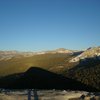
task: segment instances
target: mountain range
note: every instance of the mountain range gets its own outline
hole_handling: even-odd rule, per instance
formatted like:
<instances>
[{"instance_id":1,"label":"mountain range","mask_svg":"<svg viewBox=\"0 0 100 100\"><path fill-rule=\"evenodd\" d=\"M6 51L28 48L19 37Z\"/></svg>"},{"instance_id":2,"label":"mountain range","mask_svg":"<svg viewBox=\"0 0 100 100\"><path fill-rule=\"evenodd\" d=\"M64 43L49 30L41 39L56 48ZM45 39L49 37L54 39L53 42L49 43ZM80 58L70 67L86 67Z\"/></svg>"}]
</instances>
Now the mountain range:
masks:
<instances>
[{"instance_id":1,"label":"mountain range","mask_svg":"<svg viewBox=\"0 0 100 100\"><path fill-rule=\"evenodd\" d=\"M80 51L78 50L70 50L62 48L54 50L49 51L35 52L28 52L10 51L0 51L0 86L2 86L2 82L4 84L10 84L9 87L11 87L11 84L15 84L15 86L17 86L16 84L21 84L27 79L26 74L24 75L23 73L29 72L32 74L28 74L28 81L33 80L32 82L33 84L35 80L36 81L36 84L41 80L41 74L40 74L42 70L39 72L38 70L36 74L35 73L34 69L33 71L34 68L39 68L52 73L50 74L56 73L54 74L60 75L67 79L69 79L64 83L64 87L66 83L66 86L69 90L67 82L69 81L69 83L72 84L77 84L76 80L77 81L80 82L81 82L80 87L83 86L82 90L85 87L81 84L83 84L90 87L97 89L95 90L100 90L100 68L100 47L92 47L85 50ZM27 71L31 68L32 68L33 72L31 71ZM31 85L31 83L27 85L25 85L28 89L28 87L26 86ZM40 82L49 81L44 79L42 79L45 80ZM53 88L57 85L55 85L52 84ZM48 83L48 86L50 86L50 81ZM70 79L75 80L75 81L70 81ZM76 87L77 89L81 89L77 86ZM63 78L60 78L62 79L58 82L62 81ZM37 85L38 88L41 85ZM75 89L75 86L73 86L73 89ZM37 78L40 79L40 80L36 80ZM46 88L46 85L43 87ZM54 81L51 81L51 82L55 82ZM61 82L62 86L63 84ZM60 84L58 85L59 87L60 85ZM43 78L45 75L42 77ZM88 90L90 89L89 87ZM35 76L33 75L35 74ZM49 79L51 80L51 78ZM55 84L57 83L53 83ZM57 77L58 79L58 76ZM30 77L32 78L29 78ZM34 85L35 87L35 84ZM32 87L33 89L33 86Z\"/></svg>"},{"instance_id":2,"label":"mountain range","mask_svg":"<svg viewBox=\"0 0 100 100\"><path fill-rule=\"evenodd\" d=\"M61 53L72 54L79 51L75 50L70 50L62 48L59 48L59 49L47 51L35 52L27 52L13 51L0 51L0 60L8 60L14 58L28 57L30 57L36 55L46 54L51 53L49 54Z\"/></svg>"}]
</instances>

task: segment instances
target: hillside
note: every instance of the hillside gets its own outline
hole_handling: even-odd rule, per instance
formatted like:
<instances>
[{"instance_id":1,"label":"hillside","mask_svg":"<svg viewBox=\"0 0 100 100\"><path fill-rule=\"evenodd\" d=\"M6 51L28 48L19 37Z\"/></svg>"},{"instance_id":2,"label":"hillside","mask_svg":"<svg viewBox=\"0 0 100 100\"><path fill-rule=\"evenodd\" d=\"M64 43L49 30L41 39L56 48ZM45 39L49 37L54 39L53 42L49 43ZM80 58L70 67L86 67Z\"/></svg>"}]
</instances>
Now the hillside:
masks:
<instances>
[{"instance_id":1,"label":"hillside","mask_svg":"<svg viewBox=\"0 0 100 100\"><path fill-rule=\"evenodd\" d=\"M66 75L71 78L74 79L75 79L85 84L90 85L97 88L98 89L100 89L100 47L92 47L94 48L90 48L85 51L79 55L71 59L69 62L72 63L78 62L78 64L68 71L65 72L65 76Z\"/></svg>"},{"instance_id":2,"label":"hillside","mask_svg":"<svg viewBox=\"0 0 100 100\"><path fill-rule=\"evenodd\" d=\"M98 89L100 89L100 60L95 60L91 58L90 60L89 58L87 62L80 62L78 65L66 72L65 71L66 75L65 73L66 76L79 81L85 84L90 85Z\"/></svg>"},{"instance_id":3,"label":"hillside","mask_svg":"<svg viewBox=\"0 0 100 100\"><path fill-rule=\"evenodd\" d=\"M17 52L13 52L14 54L14 56L9 59L4 58L0 60L0 77L3 78L4 76L8 76L11 75L11 77L11 79L13 74L15 77L13 77L13 79L16 79L16 75L20 73L23 73L27 71L31 66L35 66L45 70L48 71L65 76L67 78L73 79L82 83L83 84L93 87L100 90L100 80L99 82L100 76L100 47L93 47L88 49L84 51L75 51L61 48L53 51L46 51L45 53L41 52L41 54L39 53L29 56L23 56L18 54L20 53L15 54ZM7 55L12 55L8 53L3 54L5 52L3 52L1 58L4 56L7 57L5 56L10 57ZM8 78L9 79L10 77Z\"/></svg>"},{"instance_id":4,"label":"hillside","mask_svg":"<svg viewBox=\"0 0 100 100\"><path fill-rule=\"evenodd\" d=\"M70 53L72 54L68 53L52 53L38 54L34 54L36 55L25 57L27 56L22 56L18 54L17 54L12 57L11 56L12 54L9 54L8 56L8 53L6 54L2 55L6 57L7 54L7 56L8 58L9 56L10 55L11 58L9 59L2 57L5 59L0 60L0 76L3 76L12 74L16 73L25 72L28 68L29 70L30 66L38 66L42 68L56 72L58 72L63 69L65 69L66 63L66 61L72 57L73 57L74 54Z\"/></svg>"}]
</instances>

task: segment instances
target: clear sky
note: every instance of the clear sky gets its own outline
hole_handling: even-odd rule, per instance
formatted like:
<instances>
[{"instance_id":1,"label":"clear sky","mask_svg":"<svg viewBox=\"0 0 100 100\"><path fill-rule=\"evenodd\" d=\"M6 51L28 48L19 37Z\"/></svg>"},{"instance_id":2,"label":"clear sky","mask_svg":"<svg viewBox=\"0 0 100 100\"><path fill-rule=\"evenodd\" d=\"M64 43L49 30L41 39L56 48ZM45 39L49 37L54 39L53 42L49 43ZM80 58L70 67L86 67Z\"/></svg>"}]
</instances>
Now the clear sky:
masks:
<instances>
[{"instance_id":1,"label":"clear sky","mask_svg":"<svg viewBox=\"0 0 100 100\"><path fill-rule=\"evenodd\" d=\"M30 51L34 51L49 50L58 48L75 49L84 49L93 46L100 46L100 0L0 0L0 50L9 50Z\"/></svg>"}]
</instances>

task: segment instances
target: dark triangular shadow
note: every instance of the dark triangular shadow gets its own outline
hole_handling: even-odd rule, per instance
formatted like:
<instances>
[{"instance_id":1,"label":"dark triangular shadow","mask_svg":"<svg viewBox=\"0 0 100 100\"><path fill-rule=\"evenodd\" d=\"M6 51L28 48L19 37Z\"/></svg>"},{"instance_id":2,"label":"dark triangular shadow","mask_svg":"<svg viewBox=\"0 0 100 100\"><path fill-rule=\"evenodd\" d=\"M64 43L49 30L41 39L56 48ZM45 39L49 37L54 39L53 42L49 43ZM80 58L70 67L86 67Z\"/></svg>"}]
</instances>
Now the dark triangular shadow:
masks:
<instances>
[{"instance_id":1,"label":"dark triangular shadow","mask_svg":"<svg viewBox=\"0 0 100 100\"><path fill-rule=\"evenodd\" d=\"M13 76L13 79L9 79L11 78L11 76L7 76L8 79L7 80L9 81L4 81L7 83L2 82L4 83L3 85L1 84L0 86L4 88L17 89L34 89L32 88L37 89L57 89L64 90L62 89L69 90L80 90L84 91L82 90L87 91L96 91L96 89L83 84L75 80L71 79L68 78L58 74L56 74L52 72L50 72L46 70L42 69L38 67L32 67L25 72L25 73L15 75L11 75ZM2 78L0 81L3 80ZM5 79L6 80L6 76Z\"/></svg>"}]
</instances>

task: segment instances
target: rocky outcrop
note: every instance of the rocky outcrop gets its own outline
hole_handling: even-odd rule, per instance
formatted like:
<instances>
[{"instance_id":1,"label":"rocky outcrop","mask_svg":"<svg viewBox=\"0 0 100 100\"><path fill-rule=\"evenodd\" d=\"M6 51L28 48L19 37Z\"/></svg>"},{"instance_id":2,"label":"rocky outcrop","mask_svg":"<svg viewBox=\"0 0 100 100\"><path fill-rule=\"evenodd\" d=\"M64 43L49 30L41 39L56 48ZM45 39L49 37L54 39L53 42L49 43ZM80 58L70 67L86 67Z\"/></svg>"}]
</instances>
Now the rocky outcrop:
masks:
<instances>
[{"instance_id":1,"label":"rocky outcrop","mask_svg":"<svg viewBox=\"0 0 100 100\"><path fill-rule=\"evenodd\" d=\"M100 47L92 47L94 48L90 48L85 51L76 57L71 59L69 62L77 62L81 60L86 60L88 58L99 59L100 61Z\"/></svg>"}]
</instances>

